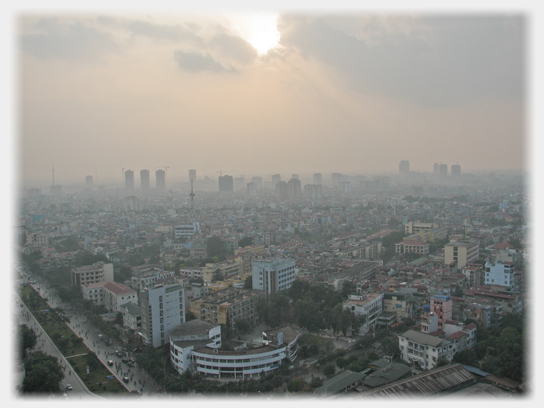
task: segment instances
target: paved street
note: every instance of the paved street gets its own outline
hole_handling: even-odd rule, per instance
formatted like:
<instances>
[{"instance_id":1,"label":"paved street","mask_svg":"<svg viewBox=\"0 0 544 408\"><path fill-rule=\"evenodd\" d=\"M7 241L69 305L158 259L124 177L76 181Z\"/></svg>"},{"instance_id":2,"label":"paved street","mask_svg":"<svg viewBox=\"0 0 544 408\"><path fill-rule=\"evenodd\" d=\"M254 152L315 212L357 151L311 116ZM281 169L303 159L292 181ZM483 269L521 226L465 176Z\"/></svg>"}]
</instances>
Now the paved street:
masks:
<instances>
[{"instance_id":1,"label":"paved street","mask_svg":"<svg viewBox=\"0 0 544 408\"><path fill-rule=\"evenodd\" d=\"M106 345L104 340L99 340L97 330L88 323L85 316L71 310L67 304L62 304L42 279L38 279L31 285L43 298L47 298L47 303L53 308L61 307L70 319L69 327L78 335L91 350L96 352L97 356L114 376L118 378L129 391L141 391L143 396L161 396L157 392L158 386L141 368L131 367L122 362L122 358L113 353L122 347L118 344ZM38 347L43 347L43 351L56 357L60 354L46 337L41 329L30 313L20 312L22 320L40 334ZM68 396L87 394L76 375L69 368L65 368L66 377L63 382L63 386L70 382L74 389L69 392ZM115 364L110 367L106 362L111 359ZM129 383L122 382L125 376L129 378ZM66 360L62 359L64 367L67 367ZM129 359L134 356L129 352Z\"/></svg>"}]
</instances>

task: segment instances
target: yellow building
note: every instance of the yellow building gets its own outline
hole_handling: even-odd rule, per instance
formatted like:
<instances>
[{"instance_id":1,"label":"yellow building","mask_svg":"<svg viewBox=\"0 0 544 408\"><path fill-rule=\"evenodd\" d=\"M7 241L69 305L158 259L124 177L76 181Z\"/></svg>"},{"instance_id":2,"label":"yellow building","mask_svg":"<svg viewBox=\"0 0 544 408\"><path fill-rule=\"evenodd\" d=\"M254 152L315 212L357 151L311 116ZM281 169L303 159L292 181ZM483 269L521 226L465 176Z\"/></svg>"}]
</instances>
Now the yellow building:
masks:
<instances>
[{"instance_id":1,"label":"yellow building","mask_svg":"<svg viewBox=\"0 0 544 408\"><path fill-rule=\"evenodd\" d=\"M462 241L454 241L449 243L444 246L444 263L448 265L456 262L458 268L463 268L467 263L471 263L477 260L479 256L479 240L464 240Z\"/></svg>"},{"instance_id":2,"label":"yellow building","mask_svg":"<svg viewBox=\"0 0 544 408\"><path fill-rule=\"evenodd\" d=\"M196 318L211 324L220 324L227 328L232 328L234 323L239 320L246 320L252 325L258 324L257 304L258 300L265 297L264 291L253 289L238 289L230 287L214 293L211 293L201 298L191 301L190 309Z\"/></svg>"}]
</instances>

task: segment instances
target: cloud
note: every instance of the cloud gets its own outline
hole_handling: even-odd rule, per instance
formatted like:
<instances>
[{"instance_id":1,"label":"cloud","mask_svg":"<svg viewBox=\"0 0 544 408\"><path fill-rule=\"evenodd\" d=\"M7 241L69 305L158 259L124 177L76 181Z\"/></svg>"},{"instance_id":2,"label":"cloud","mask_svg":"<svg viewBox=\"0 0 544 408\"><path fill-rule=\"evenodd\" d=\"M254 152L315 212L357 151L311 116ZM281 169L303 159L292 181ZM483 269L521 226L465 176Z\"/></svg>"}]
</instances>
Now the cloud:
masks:
<instances>
[{"instance_id":1,"label":"cloud","mask_svg":"<svg viewBox=\"0 0 544 408\"><path fill-rule=\"evenodd\" d=\"M210 40L209 45L218 50L225 56L234 58L239 62L245 64L249 64L257 58L257 52L254 47L245 40L243 38L226 34L222 34L215 36Z\"/></svg>"},{"instance_id":2,"label":"cloud","mask_svg":"<svg viewBox=\"0 0 544 408\"><path fill-rule=\"evenodd\" d=\"M59 19L52 18L40 19L33 27L35 32L21 35L21 46L24 51L38 58L59 58L63 59L86 58L93 58L104 51L117 52L119 49L113 37L110 33L99 30L81 21L75 22L61 22Z\"/></svg>"},{"instance_id":3,"label":"cloud","mask_svg":"<svg viewBox=\"0 0 544 408\"><path fill-rule=\"evenodd\" d=\"M486 97L520 98L523 87L523 19L519 17L481 16L444 16L440 17L432 16L414 19L407 30L393 30L385 23L394 25L395 19L365 18L366 23L359 26L359 35L354 35L354 17L344 17L347 30L342 30L342 19L337 16L329 23L328 18L313 18L282 16L279 27L282 46L296 47L304 58L317 60L326 63L350 89L366 94L378 94L410 100L422 106L447 106L465 103L475 98ZM406 25L407 21L403 19L401 24Z\"/></svg>"},{"instance_id":4,"label":"cloud","mask_svg":"<svg viewBox=\"0 0 544 408\"><path fill-rule=\"evenodd\" d=\"M193 24L188 26L188 28L180 25L161 25L141 20L133 20L122 23L122 25L130 32L136 35L146 36L150 38L159 39L167 39L175 42L188 41L199 46L203 46L204 42L202 38L194 33L198 30L198 26Z\"/></svg>"},{"instance_id":5,"label":"cloud","mask_svg":"<svg viewBox=\"0 0 544 408\"><path fill-rule=\"evenodd\" d=\"M174 59L182 70L190 72L194 72L207 71L217 73L233 73L237 71L232 67L226 68L215 60L209 53L205 55L193 52L185 52L180 50L174 51Z\"/></svg>"}]
</instances>

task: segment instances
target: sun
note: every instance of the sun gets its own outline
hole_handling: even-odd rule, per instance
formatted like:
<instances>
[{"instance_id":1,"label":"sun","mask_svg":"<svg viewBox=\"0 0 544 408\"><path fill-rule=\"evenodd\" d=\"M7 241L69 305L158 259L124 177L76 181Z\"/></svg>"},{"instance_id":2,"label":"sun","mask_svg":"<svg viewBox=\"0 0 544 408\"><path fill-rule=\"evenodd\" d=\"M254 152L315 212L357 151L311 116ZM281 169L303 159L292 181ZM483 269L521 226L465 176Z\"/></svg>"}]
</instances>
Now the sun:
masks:
<instances>
[{"instance_id":1,"label":"sun","mask_svg":"<svg viewBox=\"0 0 544 408\"><path fill-rule=\"evenodd\" d=\"M239 28L241 37L250 43L257 51L259 55L263 55L273 48L279 47L280 35L279 31L277 29L277 15L270 13L253 13L242 16L238 21L237 24Z\"/></svg>"}]
</instances>

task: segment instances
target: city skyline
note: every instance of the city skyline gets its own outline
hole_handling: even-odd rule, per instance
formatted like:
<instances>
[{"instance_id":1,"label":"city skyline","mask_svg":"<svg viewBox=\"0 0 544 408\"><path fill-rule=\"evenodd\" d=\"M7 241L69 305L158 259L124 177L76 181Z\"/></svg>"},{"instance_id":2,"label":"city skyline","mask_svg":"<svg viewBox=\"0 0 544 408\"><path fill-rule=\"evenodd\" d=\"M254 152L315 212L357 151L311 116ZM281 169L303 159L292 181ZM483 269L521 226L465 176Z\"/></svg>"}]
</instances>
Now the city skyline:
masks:
<instances>
[{"instance_id":1,"label":"city skyline","mask_svg":"<svg viewBox=\"0 0 544 408\"><path fill-rule=\"evenodd\" d=\"M19 101L18 156L21 183L29 186L50 184L53 165L57 184L81 183L90 174L96 185L122 181L122 169L154 171L168 167L166 180L187 179L188 169L197 169L199 178L217 179L220 171L233 177L258 175L331 173L360 174L397 173L400 160L409 160L411 172L432 172L433 163L460 164L464 172L525 170L526 137L524 87L525 18L519 14L466 15L331 13L244 13L222 14L150 14L20 15L18 22Z\"/></svg>"}]
</instances>

